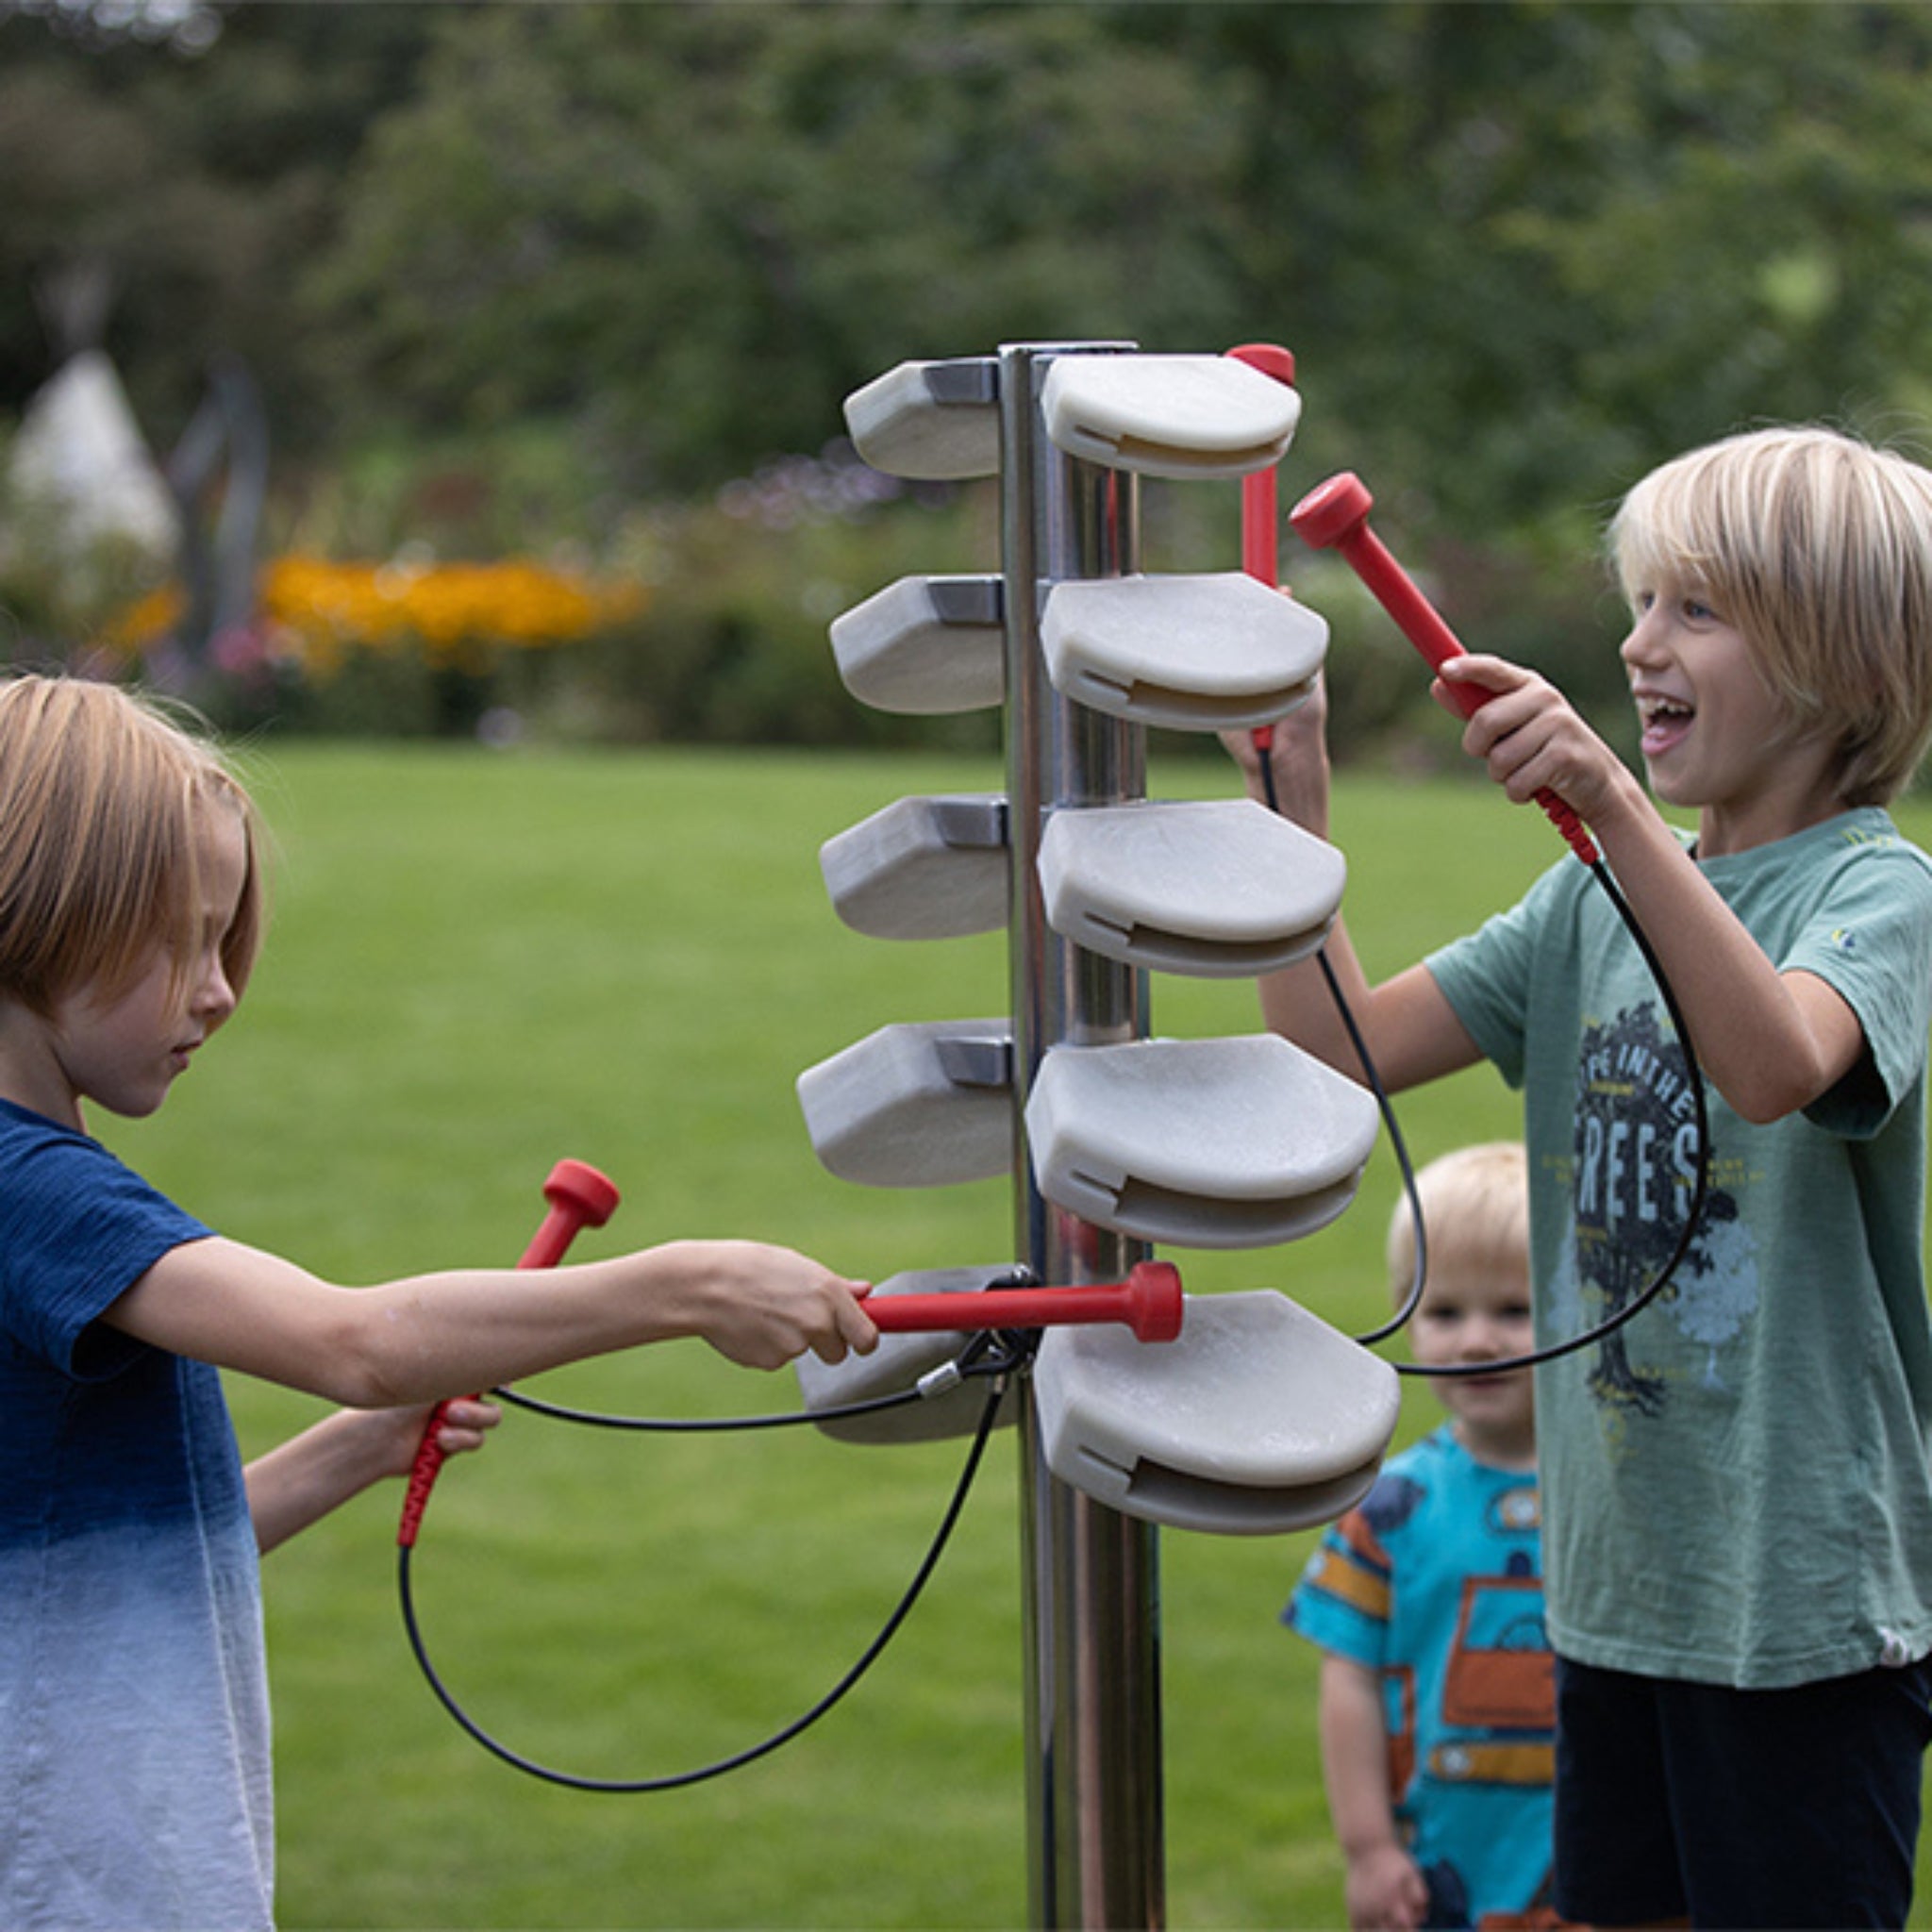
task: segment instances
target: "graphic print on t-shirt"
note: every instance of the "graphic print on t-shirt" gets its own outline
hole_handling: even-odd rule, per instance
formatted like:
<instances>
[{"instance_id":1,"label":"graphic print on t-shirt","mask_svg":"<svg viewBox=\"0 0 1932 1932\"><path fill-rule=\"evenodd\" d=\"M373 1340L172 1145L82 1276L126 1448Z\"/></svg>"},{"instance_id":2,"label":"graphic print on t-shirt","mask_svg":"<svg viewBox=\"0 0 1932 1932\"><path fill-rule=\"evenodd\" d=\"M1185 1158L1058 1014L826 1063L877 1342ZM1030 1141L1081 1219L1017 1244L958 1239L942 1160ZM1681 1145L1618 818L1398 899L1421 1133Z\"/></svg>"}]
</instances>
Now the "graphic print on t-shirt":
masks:
<instances>
[{"instance_id":1,"label":"graphic print on t-shirt","mask_svg":"<svg viewBox=\"0 0 1932 1932\"><path fill-rule=\"evenodd\" d=\"M1660 1031L1655 1008L1622 1008L1608 1023L1590 1023L1584 1029L1578 1066L1573 1187L1574 1239L1562 1260L1569 1277L1553 1285L1558 1308L1566 1299L1585 1324L1594 1325L1615 1315L1643 1292L1671 1260L1690 1208L1698 1140L1693 1091L1680 1044ZM1754 1248L1730 1192L1713 1184L1706 1197L1701 1225L1660 1300L1680 1332L1706 1350L1703 1374L1718 1378L1717 1348L1742 1328L1758 1303L1758 1276ZM1655 1415L1669 1398L1666 1375L1633 1364L1621 1328L1600 1343L1588 1385L1600 1407Z\"/></svg>"}]
</instances>

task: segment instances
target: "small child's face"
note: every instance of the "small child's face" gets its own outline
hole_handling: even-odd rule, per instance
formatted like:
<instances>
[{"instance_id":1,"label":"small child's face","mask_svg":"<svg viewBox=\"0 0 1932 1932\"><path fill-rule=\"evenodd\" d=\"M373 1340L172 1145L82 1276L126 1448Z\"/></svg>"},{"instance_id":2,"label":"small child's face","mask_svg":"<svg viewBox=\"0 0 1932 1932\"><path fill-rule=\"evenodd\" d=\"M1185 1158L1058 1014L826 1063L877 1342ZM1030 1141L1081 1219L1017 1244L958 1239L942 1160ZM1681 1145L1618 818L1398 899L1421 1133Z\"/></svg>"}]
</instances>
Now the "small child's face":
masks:
<instances>
[{"instance_id":1,"label":"small child's face","mask_svg":"<svg viewBox=\"0 0 1932 1932\"><path fill-rule=\"evenodd\" d=\"M1621 649L1641 728L1641 747L1652 791L1668 805L1753 816L1785 798L1807 797L1828 761L1828 747L1794 745L1790 716L1761 671L1752 644L1696 587L1678 584L1639 589L1634 597L1636 620Z\"/></svg>"},{"instance_id":2,"label":"small child's face","mask_svg":"<svg viewBox=\"0 0 1932 1932\"><path fill-rule=\"evenodd\" d=\"M90 1098L115 1114L138 1119L157 1110L196 1050L230 1017L239 1000L222 964L222 942L234 924L248 873L246 834L239 815L215 808L206 815L199 854L202 896L192 957L180 963L158 936L136 976L121 990L106 994L95 985L83 986L56 1003L50 1031L56 1056L78 1119L78 1101Z\"/></svg>"},{"instance_id":3,"label":"small child's face","mask_svg":"<svg viewBox=\"0 0 1932 1932\"><path fill-rule=\"evenodd\" d=\"M1418 1363L1473 1365L1528 1354L1534 1346L1530 1288L1526 1263L1499 1264L1491 1253L1465 1254L1449 1245L1446 1252L1431 1256L1427 1286L1409 1327L1411 1350ZM1431 1386L1461 1427L1468 1446L1505 1455L1526 1454L1533 1448L1533 1372L1521 1369L1502 1374L1437 1377Z\"/></svg>"}]
</instances>

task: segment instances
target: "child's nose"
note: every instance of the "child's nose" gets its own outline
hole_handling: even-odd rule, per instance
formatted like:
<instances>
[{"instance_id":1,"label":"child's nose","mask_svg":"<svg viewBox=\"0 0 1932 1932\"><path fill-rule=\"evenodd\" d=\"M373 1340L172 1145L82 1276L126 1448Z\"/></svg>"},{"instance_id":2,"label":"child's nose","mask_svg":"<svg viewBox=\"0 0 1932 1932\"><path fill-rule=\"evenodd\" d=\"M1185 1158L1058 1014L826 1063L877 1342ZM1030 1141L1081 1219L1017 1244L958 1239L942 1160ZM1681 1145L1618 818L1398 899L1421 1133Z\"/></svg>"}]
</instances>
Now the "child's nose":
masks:
<instances>
[{"instance_id":1,"label":"child's nose","mask_svg":"<svg viewBox=\"0 0 1932 1932\"><path fill-rule=\"evenodd\" d=\"M1656 661L1661 639L1661 621L1658 615L1659 606L1654 606L1636 618L1620 647L1620 655L1626 665Z\"/></svg>"},{"instance_id":2,"label":"child's nose","mask_svg":"<svg viewBox=\"0 0 1932 1932\"><path fill-rule=\"evenodd\" d=\"M208 957L197 977L193 1003L195 1011L212 1026L220 1024L235 1010L238 999L222 960L217 955Z\"/></svg>"}]
</instances>

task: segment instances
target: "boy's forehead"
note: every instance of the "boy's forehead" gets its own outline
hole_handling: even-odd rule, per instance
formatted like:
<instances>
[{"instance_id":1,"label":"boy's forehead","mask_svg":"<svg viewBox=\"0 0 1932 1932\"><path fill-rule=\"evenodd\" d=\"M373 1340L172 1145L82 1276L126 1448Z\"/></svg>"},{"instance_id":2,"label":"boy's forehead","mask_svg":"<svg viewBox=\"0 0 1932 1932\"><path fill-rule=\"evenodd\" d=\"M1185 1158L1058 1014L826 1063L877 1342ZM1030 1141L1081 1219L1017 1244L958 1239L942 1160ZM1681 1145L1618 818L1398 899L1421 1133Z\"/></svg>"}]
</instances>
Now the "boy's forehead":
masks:
<instances>
[{"instance_id":1,"label":"boy's forehead","mask_svg":"<svg viewBox=\"0 0 1932 1932\"><path fill-rule=\"evenodd\" d=\"M1519 1297L1526 1293L1529 1279L1527 1255L1519 1241L1447 1231L1429 1241L1427 1275L1422 1305L1424 1308L1437 1300L1479 1298L1499 1300Z\"/></svg>"}]
</instances>

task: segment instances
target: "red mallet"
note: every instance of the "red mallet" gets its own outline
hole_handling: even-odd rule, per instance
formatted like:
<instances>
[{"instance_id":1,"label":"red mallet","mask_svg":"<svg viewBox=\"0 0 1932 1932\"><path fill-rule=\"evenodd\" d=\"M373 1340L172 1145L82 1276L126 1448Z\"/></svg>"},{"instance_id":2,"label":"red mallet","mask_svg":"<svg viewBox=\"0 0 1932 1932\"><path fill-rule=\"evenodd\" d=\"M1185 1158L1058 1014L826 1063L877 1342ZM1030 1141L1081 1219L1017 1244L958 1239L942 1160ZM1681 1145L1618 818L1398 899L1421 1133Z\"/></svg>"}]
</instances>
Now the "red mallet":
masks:
<instances>
[{"instance_id":1,"label":"red mallet","mask_svg":"<svg viewBox=\"0 0 1932 1932\"><path fill-rule=\"evenodd\" d=\"M1170 1262L1147 1261L1136 1265L1123 1283L985 1290L968 1293L896 1294L868 1297L862 1305L881 1332L941 1332L956 1330L1024 1329L1069 1324L1124 1322L1141 1341L1170 1341L1179 1336L1183 1319L1183 1294L1179 1273Z\"/></svg>"},{"instance_id":2,"label":"red mallet","mask_svg":"<svg viewBox=\"0 0 1932 1932\"><path fill-rule=\"evenodd\" d=\"M1243 571L1271 588L1279 588L1277 466L1272 465L1243 476L1241 484L1241 551ZM1296 378L1293 354L1285 347L1266 343L1248 343L1227 350L1226 355L1291 388ZM1264 758L1273 744L1274 725L1255 726L1250 739Z\"/></svg>"},{"instance_id":3,"label":"red mallet","mask_svg":"<svg viewBox=\"0 0 1932 1932\"><path fill-rule=\"evenodd\" d=\"M1438 671L1450 659L1464 654L1462 643L1366 522L1374 499L1357 475L1344 471L1313 489L1290 513L1291 527L1312 548L1337 550L1428 663ZM1597 850L1574 811L1554 793L1544 789L1536 800L1585 863L1595 863ZM1493 694L1474 686L1444 680L1444 688L1464 717L1472 717Z\"/></svg>"},{"instance_id":4,"label":"red mallet","mask_svg":"<svg viewBox=\"0 0 1932 1932\"><path fill-rule=\"evenodd\" d=\"M596 1169L575 1159L559 1160L542 1186L549 1209L517 1265L521 1269L546 1269L558 1265L582 1226L600 1227L608 1222L621 1200L616 1186ZM449 1404L441 1401L430 1414L408 1478L398 1532L399 1545L413 1546L425 1509L446 1456L437 1440Z\"/></svg>"}]
</instances>

